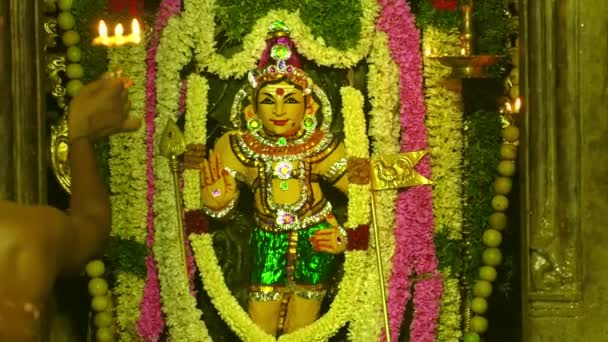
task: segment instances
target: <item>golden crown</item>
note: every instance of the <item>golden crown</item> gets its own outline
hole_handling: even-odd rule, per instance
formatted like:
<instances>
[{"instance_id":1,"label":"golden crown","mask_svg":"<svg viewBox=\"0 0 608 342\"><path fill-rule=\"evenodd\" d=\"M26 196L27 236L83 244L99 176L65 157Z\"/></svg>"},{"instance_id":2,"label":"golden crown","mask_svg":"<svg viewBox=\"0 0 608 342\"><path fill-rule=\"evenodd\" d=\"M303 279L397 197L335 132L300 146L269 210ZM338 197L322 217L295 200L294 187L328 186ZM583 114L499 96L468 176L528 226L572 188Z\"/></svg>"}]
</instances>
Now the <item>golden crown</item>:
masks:
<instances>
[{"instance_id":1,"label":"golden crown","mask_svg":"<svg viewBox=\"0 0 608 342\"><path fill-rule=\"evenodd\" d=\"M267 45L257 70L249 73L248 79L252 87L256 89L262 84L283 79L287 79L291 82L300 86L306 95L311 93L313 84L310 78L298 67L299 63L294 44L289 35L289 30L283 21L275 21L270 25L267 40ZM275 61L271 63L270 59Z\"/></svg>"}]
</instances>

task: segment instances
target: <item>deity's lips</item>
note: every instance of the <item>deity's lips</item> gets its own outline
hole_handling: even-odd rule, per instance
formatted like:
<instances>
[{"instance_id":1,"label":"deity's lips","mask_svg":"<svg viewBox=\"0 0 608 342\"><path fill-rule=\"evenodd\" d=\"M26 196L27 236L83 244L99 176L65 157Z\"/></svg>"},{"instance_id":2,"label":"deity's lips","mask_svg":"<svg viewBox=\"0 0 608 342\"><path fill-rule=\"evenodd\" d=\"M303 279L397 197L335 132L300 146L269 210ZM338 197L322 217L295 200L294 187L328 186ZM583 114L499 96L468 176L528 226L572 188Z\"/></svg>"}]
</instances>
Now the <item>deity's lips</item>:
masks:
<instances>
[{"instance_id":1,"label":"deity's lips","mask_svg":"<svg viewBox=\"0 0 608 342\"><path fill-rule=\"evenodd\" d=\"M270 120L274 125L279 126L285 126L288 122L290 120Z\"/></svg>"}]
</instances>

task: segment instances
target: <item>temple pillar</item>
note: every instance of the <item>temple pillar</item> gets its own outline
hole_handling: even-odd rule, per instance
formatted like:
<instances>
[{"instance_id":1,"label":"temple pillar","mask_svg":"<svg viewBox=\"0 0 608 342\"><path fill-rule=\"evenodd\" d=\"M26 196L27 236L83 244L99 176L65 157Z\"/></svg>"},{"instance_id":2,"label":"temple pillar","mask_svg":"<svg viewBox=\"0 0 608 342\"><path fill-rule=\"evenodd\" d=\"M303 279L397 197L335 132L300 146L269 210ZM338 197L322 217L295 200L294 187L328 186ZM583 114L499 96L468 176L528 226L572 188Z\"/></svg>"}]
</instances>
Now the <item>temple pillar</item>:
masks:
<instances>
[{"instance_id":1,"label":"temple pillar","mask_svg":"<svg viewBox=\"0 0 608 342\"><path fill-rule=\"evenodd\" d=\"M0 0L0 91L2 98L0 102L0 198L15 200L24 203L46 203L46 170L47 150L45 110L45 94L43 86L44 71L42 68L44 35L42 29L42 1Z\"/></svg>"},{"instance_id":2,"label":"temple pillar","mask_svg":"<svg viewBox=\"0 0 608 342\"><path fill-rule=\"evenodd\" d=\"M601 0L521 0L522 88L525 109L521 155L522 193L522 230L523 312L526 341L603 341L608 335L608 298L603 294L608 293L608 231L606 227L608 208L608 117L608 48L606 16L608 12L608 2Z\"/></svg>"}]
</instances>

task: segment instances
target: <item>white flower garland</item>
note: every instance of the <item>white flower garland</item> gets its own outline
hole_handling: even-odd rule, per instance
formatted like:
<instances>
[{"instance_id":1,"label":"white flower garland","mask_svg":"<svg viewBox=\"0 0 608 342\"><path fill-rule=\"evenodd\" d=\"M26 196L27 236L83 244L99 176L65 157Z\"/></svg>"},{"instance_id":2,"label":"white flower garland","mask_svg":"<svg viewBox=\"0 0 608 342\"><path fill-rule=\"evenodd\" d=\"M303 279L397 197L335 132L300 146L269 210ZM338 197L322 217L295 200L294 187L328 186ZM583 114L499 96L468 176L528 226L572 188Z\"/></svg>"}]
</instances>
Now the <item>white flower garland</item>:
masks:
<instances>
[{"instance_id":1,"label":"white flower garland","mask_svg":"<svg viewBox=\"0 0 608 342\"><path fill-rule=\"evenodd\" d=\"M154 207L156 214L155 220L156 234L154 248L154 253L158 267L162 302L168 328L172 341L206 341L210 340L205 324L201 319L202 313L196 306L196 299L190 294L189 279L186 273L186 266L180 252L177 217L174 190L168 160L160 156L155 156L154 165L156 181L156 190ZM174 119L177 111L180 88L179 71L192 57L190 48L193 44L191 37L187 34L187 30L180 26L185 21L173 16L163 31L157 55L158 70L156 83L157 87L157 109L155 141L160 141L160 136L168 119Z\"/></svg>"},{"instance_id":2,"label":"white flower garland","mask_svg":"<svg viewBox=\"0 0 608 342\"><path fill-rule=\"evenodd\" d=\"M366 132L366 124L363 109L364 102L363 95L356 89L352 87L342 87L340 91L342 96L342 102L343 112L346 156L356 158L369 158L369 149L368 138ZM356 228L360 225L370 223L370 184L348 184L348 222L344 223L346 228Z\"/></svg>"},{"instance_id":3,"label":"white flower garland","mask_svg":"<svg viewBox=\"0 0 608 342\"><path fill-rule=\"evenodd\" d=\"M373 154L390 154L399 152L399 144L400 125L398 116L399 96L399 71L391 56L387 37L384 32L377 31L374 37L372 49L368 58L369 67L368 76L368 92L371 105L369 134L372 139ZM368 253L368 267L375 270L369 273L365 281L365 293L361 295L357 305L362 308L356 311L356 316L350 327L349 335L353 341L365 341L378 340L383 325L382 320L382 306L377 272L375 271L376 265L374 249L376 242L370 238L370 245ZM394 230L395 220L395 204L398 192L392 189L376 193L376 205L377 221L380 239L380 247L382 251L384 272L385 279L389 279L391 261L395 248Z\"/></svg>"},{"instance_id":4,"label":"white flower garland","mask_svg":"<svg viewBox=\"0 0 608 342\"><path fill-rule=\"evenodd\" d=\"M462 240L462 231L463 209L462 205L463 157L463 114L459 106L458 96L441 83L450 76L451 69L432 59L427 56L424 60L425 83L426 87L425 98L427 110L427 119L426 124L429 135L429 144L433 158L431 160L431 168L433 176L433 209L436 231L447 230L449 239ZM444 292L441 299L441 309L436 341L452 341L459 340L462 334L461 327L461 297L458 276L452 273L450 269L442 270L444 282ZM424 51L429 52L433 55L458 55L460 51L460 45L459 34L456 30L446 31L431 27L424 29L422 43Z\"/></svg>"},{"instance_id":5,"label":"white flower garland","mask_svg":"<svg viewBox=\"0 0 608 342\"><path fill-rule=\"evenodd\" d=\"M111 175L110 183L112 210L112 236L123 239L129 239L144 244L147 233L146 216L147 211L146 190L146 178L144 165L146 161L145 134L145 128L141 127L137 132L114 135L110 138L109 166ZM145 46L141 45L127 46L108 50L109 64L110 70L119 69L132 79L134 84L129 89L129 98L131 102L131 116L140 118L144 116L145 100ZM134 339L135 326L140 313L139 307L143 294L145 280L125 272L118 272L116 285L113 290L116 300L116 318L120 340L130 341Z\"/></svg>"},{"instance_id":6,"label":"white flower garland","mask_svg":"<svg viewBox=\"0 0 608 342\"><path fill-rule=\"evenodd\" d=\"M254 68L258 59L265 47L265 40L268 29L271 23L277 20L282 20L290 28L290 36L296 43L299 53L321 65L342 68L352 67L364 58L369 52L375 27L375 19L379 11L379 7L375 0L361 0L361 7L362 11L360 40L355 47L346 50L342 50L326 46L322 39L314 37L309 27L304 24L298 13L292 13L285 10L273 10L257 21L252 30L243 40L243 45L240 51L228 59L215 52L216 41L214 41L215 5L215 0L191 0L185 2L185 20L198 25L188 27L197 43L196 50L196 58L201 69L205 68L210 72L217 74L223 79L231 77L241 77Z\"/></svg>"},{"instance_id":7,"label":"white flower garland","mask_svg":"<svg viewBox=\"0 0 608 342\"><path fill-rule=\"evenodd\" d=\"M446 88L443 83L449 76L451 69L432 59L427 56L424 60L425 82L426 89L425 96L427 111L426 125L429 133L429 144L432 156L431 164L433 176L433 208L436 230L449 229L448 235L452 239L461 239L462 229L462 221L463 145L464 141L463 132L463 113L459 106L459 95ZM436 51L442 55L459 55L459 36L457 31L446 32L429 26L424 32L422 45L431 51Z\"/></svg>"},{"instance_id":8,"label":"white flower garland","mask_svg":"<svg viewBox=\"0 0 608 342\"><path fill-rule=\"evenodd\" d=\"M206 129L208 97L207 96L209 88L207 80L203 77L193 73L188 79L188 89L187 93L193 96L187 96L186 101L186 111L184 135L187 144L196 144L205 145L206 141ZM186 169L183 173L184 186L183 195L185 211L201 209L200 176L200 170L194 170Z\"/></svg>"}]
</instances>

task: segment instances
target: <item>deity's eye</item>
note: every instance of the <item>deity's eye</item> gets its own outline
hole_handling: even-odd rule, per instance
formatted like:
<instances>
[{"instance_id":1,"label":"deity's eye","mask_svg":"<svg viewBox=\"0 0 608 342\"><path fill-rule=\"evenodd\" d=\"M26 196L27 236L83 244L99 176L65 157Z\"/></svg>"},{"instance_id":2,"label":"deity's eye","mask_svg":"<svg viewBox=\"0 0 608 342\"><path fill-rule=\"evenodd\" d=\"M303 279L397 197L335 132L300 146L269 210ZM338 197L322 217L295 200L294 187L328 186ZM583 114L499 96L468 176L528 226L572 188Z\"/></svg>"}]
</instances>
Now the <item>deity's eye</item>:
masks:
<instances>
[{"instance_id":1,"label":"deity's eye","mask_svg":"<svg viewBox=\"0 0 608 342\"><path fill-rule=\"evenodd\" d=\"M296 99L292 97L288 97L290 98L285 99L284 103L293 104L298 104L301 102Z\"/></svg>"},{"instance_id":2,"label":"deity's eye","mask_svg":"<svg viewBox=\"0 0 608 342\"><path fill-rule=\"evenodd\" d=\"M270 98L267 97L258 102L261 104L271 104L269 105L276 103Z\"/></svg>"}]
</instances>

